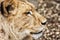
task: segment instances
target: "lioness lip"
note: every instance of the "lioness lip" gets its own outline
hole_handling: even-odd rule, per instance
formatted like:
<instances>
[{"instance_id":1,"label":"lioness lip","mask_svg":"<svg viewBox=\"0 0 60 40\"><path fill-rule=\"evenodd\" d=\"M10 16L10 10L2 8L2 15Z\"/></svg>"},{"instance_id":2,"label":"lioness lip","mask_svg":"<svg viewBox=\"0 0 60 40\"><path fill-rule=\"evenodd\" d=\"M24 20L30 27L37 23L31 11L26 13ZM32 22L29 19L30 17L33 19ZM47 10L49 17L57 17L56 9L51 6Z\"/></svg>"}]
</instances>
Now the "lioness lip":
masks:
<instances>
[{"instance_id":1,"label":"lioness lip","mask_svg":"<svg viewBox=\"0 0 60 40\"><path fill-rule=\"evenodd\" d=\"M42 31L38 32L31 32L31 34L40 34Z\"/></svg>"},{"instance_id":2,"label":"lioness lip","mask_svg":"<svg viewBox=\"0 0 60 40\"><path fill-rule=\"evenodd\" d=\"M32 39L37 39L41 37L43 33L41 30L40 32L36 33L33 33L31 36L34 38Z\"/></svg>"}]
</instances>

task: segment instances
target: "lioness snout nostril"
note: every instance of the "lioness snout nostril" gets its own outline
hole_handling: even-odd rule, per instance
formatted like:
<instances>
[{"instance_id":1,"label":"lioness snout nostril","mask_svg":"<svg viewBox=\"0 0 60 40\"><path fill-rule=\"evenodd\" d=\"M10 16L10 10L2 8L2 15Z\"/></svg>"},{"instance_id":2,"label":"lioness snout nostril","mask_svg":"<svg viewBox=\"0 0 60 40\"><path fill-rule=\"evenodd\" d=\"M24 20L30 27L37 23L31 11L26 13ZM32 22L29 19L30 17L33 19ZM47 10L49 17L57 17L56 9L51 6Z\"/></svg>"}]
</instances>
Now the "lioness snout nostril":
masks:
<instances>
[{"instance_id":1,"label":"lioness snout nostril","mask_svg":"<svg viewBox=\"0 0 60 40\"><path fill-rule=\"evenodd\" d=\"M45 22L41 22L42 25L45 25L47 23Z\"/></svg>"}]
</instances>

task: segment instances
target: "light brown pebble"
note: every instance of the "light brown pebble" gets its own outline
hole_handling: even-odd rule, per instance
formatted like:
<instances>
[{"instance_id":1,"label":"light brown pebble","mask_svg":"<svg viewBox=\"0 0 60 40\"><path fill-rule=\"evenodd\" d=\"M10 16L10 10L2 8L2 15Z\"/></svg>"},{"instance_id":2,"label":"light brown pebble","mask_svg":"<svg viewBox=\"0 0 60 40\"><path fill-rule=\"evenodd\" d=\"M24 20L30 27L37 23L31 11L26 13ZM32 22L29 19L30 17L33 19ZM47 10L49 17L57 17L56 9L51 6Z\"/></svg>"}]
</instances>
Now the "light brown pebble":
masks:
<instances>
[{"instance_id":1,"label":"light brown pebble","mask_svg":"<svg viewBox=\"0 0 60 40\"><path fill-rule=\"evenodd\" d=\"M56 34L59 34L59 32L56 32Z\"/></svg>"}]
</instances>

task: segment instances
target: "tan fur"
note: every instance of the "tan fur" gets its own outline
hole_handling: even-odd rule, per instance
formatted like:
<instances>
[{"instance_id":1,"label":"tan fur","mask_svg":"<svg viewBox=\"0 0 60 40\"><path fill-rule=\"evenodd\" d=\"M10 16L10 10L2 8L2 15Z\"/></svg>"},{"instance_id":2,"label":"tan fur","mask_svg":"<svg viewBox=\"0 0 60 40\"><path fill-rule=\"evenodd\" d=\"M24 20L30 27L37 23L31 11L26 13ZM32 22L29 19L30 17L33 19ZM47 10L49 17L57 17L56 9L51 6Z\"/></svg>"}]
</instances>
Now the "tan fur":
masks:
<instances>
[{"instance_id":1,"label":"tan fur","mask_svg":"<svg viewBox=\"0 0 60 40\"><path fill-rule=\"evenodd\" d=\"M34 5L26 1L19 1L19 0L4 0L3 4L4 5L3 8L5 12L4 12L4 15L0 14L0 27L2 28L0 29L1 31L0 31L0 40L21 40L27 36L30 36L31 38L32 34L30 34L30 32L39 32L39 31L42 31L40 29L44 27L45 28L45 25L43 25L41 23L46 21L46 18L44 18L43 16L36 12ZM9 10L9 15L8 12L6 11L6 8L8 5L11 5L11 7L13 7L13 10ZM26 12L31 12L31 14L26 14ZM3 31L2 30L3 30ZM2 32L1 32L2 31Z\"/></svg>"}]
</instances>

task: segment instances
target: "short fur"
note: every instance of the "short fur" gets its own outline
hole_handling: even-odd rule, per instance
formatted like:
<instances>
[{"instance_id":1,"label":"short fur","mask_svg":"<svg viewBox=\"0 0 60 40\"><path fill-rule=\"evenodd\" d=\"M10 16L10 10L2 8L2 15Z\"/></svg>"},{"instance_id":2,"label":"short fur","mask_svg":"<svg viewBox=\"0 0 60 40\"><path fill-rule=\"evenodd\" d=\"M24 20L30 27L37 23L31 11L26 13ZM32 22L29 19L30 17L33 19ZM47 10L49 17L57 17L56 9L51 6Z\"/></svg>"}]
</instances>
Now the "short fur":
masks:
<instances>
[{"instance_id":1,"label":"short fur","mask_svg":"<svg viewBox=\"0 0 60 40\"><path fill-rule=\"evenodd\" d=\"M34 5L26 1L12 0L4 0L2 4L0 5L3 5L3 11L5 12L1 12L0 15L0 40L23 40L26 36L30 36L32 38L33 33L32 35L31 32L34 32L32 33L36 32L35 33L41 31L42 30L44 30L41 28L45 28L45 25L42 25L41 23L46 21L46 17L45 19L43 16L36 12ZM29 11L30 13L31 14L28 13ZM9 8L7 7L10 6ZM7 9L8 9L8 10L7 11ZM1 11L2 11L2 10L1 9ZM31 39L31 40L32 40L33 39Z\"/></svg>"}]
</instances>

